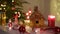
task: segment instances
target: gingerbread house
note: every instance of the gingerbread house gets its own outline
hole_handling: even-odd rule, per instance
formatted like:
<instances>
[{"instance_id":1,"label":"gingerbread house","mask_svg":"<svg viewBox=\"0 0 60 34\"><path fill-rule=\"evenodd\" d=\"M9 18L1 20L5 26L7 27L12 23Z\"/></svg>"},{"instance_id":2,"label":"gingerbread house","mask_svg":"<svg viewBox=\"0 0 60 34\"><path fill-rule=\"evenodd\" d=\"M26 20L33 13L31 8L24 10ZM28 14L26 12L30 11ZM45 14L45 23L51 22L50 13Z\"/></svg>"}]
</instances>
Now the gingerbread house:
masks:
<instances>
[{"instance_id":1,"label":"gingerbread house","mask_svg":"<svg viewBox=\"0 0 60 34\"><path fill-rule=\"evenodd\" d=\"M37 5L34 9L34 12L31 14L30 19L31 23L33 27L44 27L45 26L44 21L45 20L43 16L40 12L39 10L38 12L38 8Z\"/></svg>"}]
</instances>

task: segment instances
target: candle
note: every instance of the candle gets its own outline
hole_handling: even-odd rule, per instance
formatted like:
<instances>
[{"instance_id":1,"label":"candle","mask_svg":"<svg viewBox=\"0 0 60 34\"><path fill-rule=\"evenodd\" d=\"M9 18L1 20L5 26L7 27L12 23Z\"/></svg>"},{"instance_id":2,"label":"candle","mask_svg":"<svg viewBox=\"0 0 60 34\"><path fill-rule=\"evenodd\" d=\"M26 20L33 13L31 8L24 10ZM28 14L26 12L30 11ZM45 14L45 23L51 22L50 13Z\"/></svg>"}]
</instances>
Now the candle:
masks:
<instances>
[{"instance_id":1,"label":"candle","mask_svg":"<svg viewBox=\"0 0 60 34\"><path fill-rule=\"evenodd\" d=\"M48 26L53 27L55 26L55 16L49 15L48 18Z\"/></svg>"}]
</instances>

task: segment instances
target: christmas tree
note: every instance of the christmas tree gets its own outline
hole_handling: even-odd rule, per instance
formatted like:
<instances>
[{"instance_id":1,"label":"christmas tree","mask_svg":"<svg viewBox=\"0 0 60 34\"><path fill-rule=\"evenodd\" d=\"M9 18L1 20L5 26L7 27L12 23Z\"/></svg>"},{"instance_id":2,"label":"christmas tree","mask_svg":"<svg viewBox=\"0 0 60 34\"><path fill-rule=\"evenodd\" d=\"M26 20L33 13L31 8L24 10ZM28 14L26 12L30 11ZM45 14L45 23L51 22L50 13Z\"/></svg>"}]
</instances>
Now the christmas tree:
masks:
<instances>
[{"instance_id":1,"label":"christmas tree","mask_svg":"<svg viewBox=\"0 0 60 34\"><path fill-rule=\"evenodd\" d=\"M20 15L19 19L24 20L25 18L22 12L23 8L23 4L25 3L29 3L23 0L0 0L0 13L5 13L6 14L6 18L7 20L11 18L12 19L13 19L15 12L20 12L21 16Z\"/></svg>"}]
</instances>

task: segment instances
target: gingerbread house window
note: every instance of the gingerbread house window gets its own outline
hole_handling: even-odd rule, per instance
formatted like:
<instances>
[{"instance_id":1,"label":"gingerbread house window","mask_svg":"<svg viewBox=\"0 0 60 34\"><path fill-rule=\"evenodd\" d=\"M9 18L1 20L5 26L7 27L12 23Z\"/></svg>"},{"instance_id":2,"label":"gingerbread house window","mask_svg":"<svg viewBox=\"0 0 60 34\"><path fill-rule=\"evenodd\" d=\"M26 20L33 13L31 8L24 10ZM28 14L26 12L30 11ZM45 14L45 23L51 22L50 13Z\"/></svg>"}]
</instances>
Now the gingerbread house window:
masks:
<instances>
[{"instance_id":1,"label":"gingerbread house window","mask_svg":"<svg viewBox=\"0 0 60 34\"><path fill-rule=\"evenodd\" d=\"M38 22L40 21L36 21L36 24L40 23Z\"/></svg>"}]
</instances>

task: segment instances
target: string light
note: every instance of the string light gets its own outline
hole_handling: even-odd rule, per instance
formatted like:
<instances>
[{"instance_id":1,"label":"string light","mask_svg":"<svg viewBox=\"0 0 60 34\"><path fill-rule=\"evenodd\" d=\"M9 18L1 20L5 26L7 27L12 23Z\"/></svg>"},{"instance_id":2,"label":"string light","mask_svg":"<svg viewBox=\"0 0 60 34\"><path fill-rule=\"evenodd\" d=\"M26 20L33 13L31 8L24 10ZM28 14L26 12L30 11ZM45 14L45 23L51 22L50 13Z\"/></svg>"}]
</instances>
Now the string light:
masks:
<instances>
[{"instance_id":1,"label":"string light","mask_svg":"<svg viewBox=\"0 0 60 34\"><path fill-rule=\"evenodd\" d=\"M31 13L31 11L28 12Z\"/></svg>"},{"instance_id":2,"label":"string light","mask_svg":"<svg viewBox=\"0 0 60 34\"><path fill-rule=\"evenodd\" d=\"M6 7L6 5L3 5L3 7Z\"/></svg>"},{"instance_id":3,"label":"string light","mask_svg":"<svg viewBox=\"0 0 60 34\"><path fill-rule=\"evenodd\" d=\"M3 6L3 4L0 5Z\"/></svg>"},{"instance_id":4,"label":"string light","mask_svg":"<svg viewBox=\"0 0 60 34\"><path fill-rule=\"evenodd\" d=\"M3 8L4 10L6 9L4 8Z\"/></svg>"},{"instance_id":5,"label":"string light","mask_svg":"<svg viewBox=\"0 0 60 34\"><path fill-rule=\"evenodd\" d=\"M29 15L29 13L26 13L26 15Z\"/></svg>"},{"instance_id":6,"label":"string light","mask_svg":"<svg viewBox=\"0 0 60 34\"><path fill-rule=\"evenodd\" d=\"M14 0L11 1L14 2Z\"/></svg>"},{"instance_id":7,"label":"string light","mask_svg":"<svg viewBox=\"0 0 60 34\"><path fill-rule=\"evenodd\" d=\"M17 12L14 13L17 14Z\"/></svg>"},{"instance_id":8,"label":"string light","mask_svg":"<svg viewBox=\"0 0 60 34\"><path fill-rule=\"evenodd\" d=\"M3 9L1 8L0 8L1 11Z\"/></svg>"},{"instance_id":9,"label":"string light","mask_svg":"<svg viewBox=\"0 0 60 34\"><path fill-rule=\"evenodd\" d=\"M28 19L31 17L27 16L27 20Z\"/></svg>"}]
</instances>

